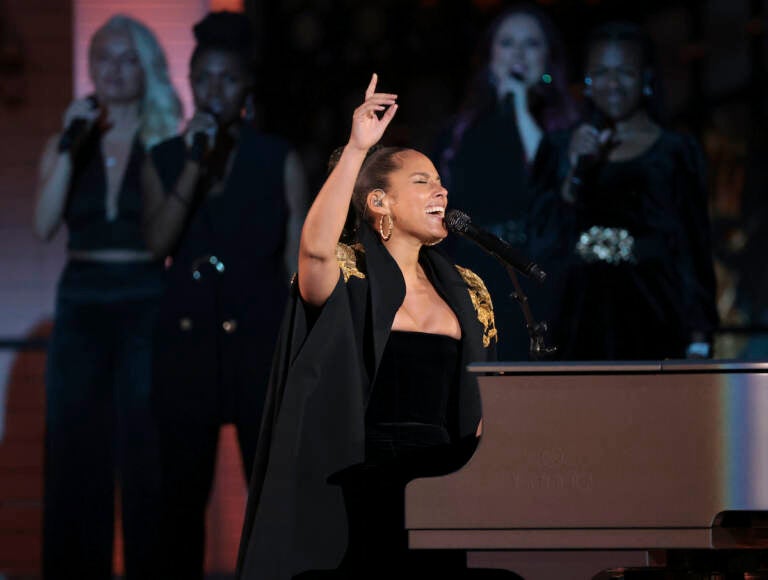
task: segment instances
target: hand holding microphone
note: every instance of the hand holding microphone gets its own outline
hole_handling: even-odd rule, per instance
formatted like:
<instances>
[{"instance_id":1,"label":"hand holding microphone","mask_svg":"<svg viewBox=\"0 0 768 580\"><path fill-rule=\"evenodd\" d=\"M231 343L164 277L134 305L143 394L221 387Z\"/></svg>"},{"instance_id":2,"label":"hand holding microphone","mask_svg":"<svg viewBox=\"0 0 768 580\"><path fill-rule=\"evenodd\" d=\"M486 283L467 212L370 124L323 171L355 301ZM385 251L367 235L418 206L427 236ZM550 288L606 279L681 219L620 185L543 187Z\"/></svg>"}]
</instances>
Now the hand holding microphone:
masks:
<instances>
[{"instance_id":1,"label":"hand holding microphone","mask_svg":"<svg viewBox=\"0 0 768 580\"><path fill-rule=\"evenodd\" d=\"M63 130L60 137L57 149L59 153L63 153L71 151L82 139L100 117L103 111L99 108L97 98L93 95L84 98L75 100L70 105L65 112L63 119Z\"/></svg>"},{"instance_id":2,"label":"hand holding microphone","mask_svg":"<svg viewBox=\"0 0 768 580\"><path fill-rule=\"evenodd\" d=\"M519 66L514 66L509 67L501 65L497 65L491 69L491 72L499 101L504 101L507 95L513 95L516 100L520 100L524 102L529 87L526 78L525 71Z\"/></svg>"},{"instance_id":3,"label":"hand holding microphone","mask_svg":"<svg viewBox=\"0 0 768 580\"><path fill-rule=\"evenodd\" d=\"M581 192L586 175L592 167L600 161L607 149L614 145L614 131L605 115L595 110L588 122L581 125L574 131L569 146L568 153L571 169L563 189L563 193L570 202L575 201Z\"/></svg>"},{"instance_id":4,"label":"hand holding microphone","mask_svg":"<svg viewBox=\"0 0 768 580\"><path fill-rule=\"evenodd\" d=\"M202 161L206 154L214 148L215 143L218 130L218 124L216 118L212 113L198 110L189 122L185 131L184 138L187 149L187 158L196 162Z\"/></svg>"},{"instance_id":5,"label":"hand holding microphone","mask_svg":"<svg viewBox=\"0 0 768 580\"><path fill-rule=\"evenodd\" d=\"M591 124L584 123L575 130L570 142L568 151L569 159L571 166L576 167L581 162L591 160L596 161L601 155L603 148L610 140L612 136L612 129L603 127L597 127Z\"/></svg>"}]
</instances>

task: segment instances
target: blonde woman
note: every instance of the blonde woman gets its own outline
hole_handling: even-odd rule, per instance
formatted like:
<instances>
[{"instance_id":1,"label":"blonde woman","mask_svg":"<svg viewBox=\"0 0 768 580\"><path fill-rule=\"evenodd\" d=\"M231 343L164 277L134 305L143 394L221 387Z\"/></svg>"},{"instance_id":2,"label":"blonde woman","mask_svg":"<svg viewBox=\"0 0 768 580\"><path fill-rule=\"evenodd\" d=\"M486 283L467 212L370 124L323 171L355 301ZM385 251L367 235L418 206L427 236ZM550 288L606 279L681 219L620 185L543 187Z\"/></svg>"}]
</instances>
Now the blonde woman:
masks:
<instances>
[{"instance_id":1,"label":"blonde woman","mask_svg":"<svg viewBox=\"0 0 768 580\"><path fill-rule=\"evenodd\" d=\"M140 171L148 147L176 133L181 115L180 101L168 78L165 55L152 32L140 22L124 16L114 16L94 33L89 48L89 69L94 94L72 102L64 114L62 132L49 140L40 163L34 224L37 235L48 241L63 222L68 228L68 260L59 283L53 337L48 351L43 569L45 579L66 578L110 579L112 575L113 518L116 483L120 487L127 578L150 578L155 541L153 536L159 469L149 407L150 369L150 338L162 288L162 264L146 249L140 227L141 205Z\"/></svg>"}]
</instances>

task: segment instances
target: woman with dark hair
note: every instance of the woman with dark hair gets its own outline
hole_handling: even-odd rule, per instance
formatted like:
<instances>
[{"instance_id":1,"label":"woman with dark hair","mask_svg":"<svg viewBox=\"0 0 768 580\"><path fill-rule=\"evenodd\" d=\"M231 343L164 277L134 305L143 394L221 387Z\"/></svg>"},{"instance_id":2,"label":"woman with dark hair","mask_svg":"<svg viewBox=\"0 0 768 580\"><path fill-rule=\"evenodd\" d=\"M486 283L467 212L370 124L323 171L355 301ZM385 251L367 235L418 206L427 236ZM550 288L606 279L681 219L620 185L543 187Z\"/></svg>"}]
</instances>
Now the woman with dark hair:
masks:
<instances>
[{"instance_id":1,"label":"woman with dark hair","mask_svg":"<svg viewBox=\"0 0 768 580\"><path fill-rule=\"evenodd\" d=\"M112 579L115 500L118 488L121 502L126 578L151 578L159 477L156 439L150 404L150 342L162 289L162 264L148 250L141 234L141 166L148 148L176 133L181 116L181 103L169 79L164 52L151 30L135 19L116 14L92 35L87 59L94 94L73 101L64 115L62 132L50 139L41 160L35 211L35 231L42 239L51 239L63 222L68 228L68 260L58 286L53 336L47 352L44 516L43 527L43 576L48 579Z\"/></svg>"},{"instance_id":2,"label":"woman with dark hair","mask_svg":"<svg viewBox=\"0 0 768 580\"><path fill-rule=\"evenodd\" d=\"M470 214L474 223L520 248L526 248L526 218L531 199L529 188L529 174L544 132L568 128L577 118L575 108L568 94L564 48L554 25L546 14L534 6L524 4L507 9L492 23L481 46L479 67L470 85L466 100L451 129L440 155L440 170L452 194L452 204ZM458 262L472 267L484 278L495 301L499 339L498 355L503 360L527 359L527 336L519 309L508 297L512 287L504 269L491 258L465 240L458 240L451 252Z\"/></svg>"},{"instance_id":3,"label":"woman with dark hair","mask_svg":"<svg viewBox=\"0 0 768 580\"><path fill-rule=\"evenodd\" d=\"M432 162L415 149L385 147L368 155L396 113L396 95L376 92L376 75L367 88L365 102L355 110L349 141L313 203L302 230L298 274L278 342L241 545L238 578L288 580L295 577L382 578L416 578L427 569L451 577L461 577L462 555L409 552L404 524L404 488L408 479L456 470L472 453L481 430L479 398L476 382L465 370L469 362L486 360L492 353L496 335L490 298L478 275L450 263L434 246L448 235L443 222L448 195ZM353 246L338 243L351 202L358 216L357 242Z\"/></svg>"},{"instance_id":4,"label":"woman with dark hair","mask_svg":"<svg viewBox=\"0 0 768 580\"><path fill-rule=\"evenodd\" d=\"M196 111L183 134L155 146L144 168L146 202L144 218L146 242L157 256L166 258L167 289L162 303L155 341L154 364L154 398L159 425L163 467L163 578L191 580L203 577L205 513L214 475L218 436L221 424L232 423L236 426L245 475L250 475L274 343L288 291L289 273L294 270L300 226L305 210L304 180L298 157L283 140L257 132L242 116L254 83L252 67L253 44L249 20L242 14L222 12L210 14L194 27L197 43L190 64L190 78Z\"/></svg>"},{"instance_id":5,"label":"woman with dark hair","mask_svg":"<svg viewBox=\"0 0 768 580\"><path fill-rule=\"evenodd\" d=\"M564 289L559 316L553 323L554 337L562 359L658 359L711 355L711 338L717 324L714 277L706 199L705 170L701 149L693 138L662 128L658 123L658 96L650 42L640 27L626 23L609 23L594 31L588 42L584 93L593 111L589 120L573 130L549 135L542 145L535 172L538 190L542 192L533 237L539 240L550 240L537 250L537 257L560 256L564 264Z\"/></svg>"}]
</instances>

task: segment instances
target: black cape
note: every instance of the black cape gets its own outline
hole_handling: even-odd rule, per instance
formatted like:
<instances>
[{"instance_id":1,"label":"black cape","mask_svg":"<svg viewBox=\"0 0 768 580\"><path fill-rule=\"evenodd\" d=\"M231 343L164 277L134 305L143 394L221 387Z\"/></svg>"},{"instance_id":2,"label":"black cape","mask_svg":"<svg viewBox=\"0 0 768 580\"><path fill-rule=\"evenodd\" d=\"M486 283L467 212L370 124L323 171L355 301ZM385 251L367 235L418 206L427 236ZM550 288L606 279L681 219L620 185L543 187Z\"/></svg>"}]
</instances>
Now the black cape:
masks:
<instances>
[{"instance_id":1,"label":"black cape","mask_svg":"<svg viewBox=\"0 0 768 580\"><path fill-rule=\"evenodd\" d=\"M328 483L329 476L364 461L365 409L394 317L405 296L405 282L397 265L370 227L360 227L360 243L354 247L339 245L337 256L341 269L339 281L326 303L316 311L302 302L294 285L275 352L238 559L238 578L246 580L288 580L304 570L337 568L347 545L347 521L340 487ZM458 317L462 330L462 369L471 362L488 360L493 354L496 334L490 297L480 278L469 271L454 266L435 248L423 248L420 260L433 284ZM458 438L473 438L481 414L479 394L475 379L464 371L459 385L459 415L456 419Z\"/></svg>"}]
</instances>

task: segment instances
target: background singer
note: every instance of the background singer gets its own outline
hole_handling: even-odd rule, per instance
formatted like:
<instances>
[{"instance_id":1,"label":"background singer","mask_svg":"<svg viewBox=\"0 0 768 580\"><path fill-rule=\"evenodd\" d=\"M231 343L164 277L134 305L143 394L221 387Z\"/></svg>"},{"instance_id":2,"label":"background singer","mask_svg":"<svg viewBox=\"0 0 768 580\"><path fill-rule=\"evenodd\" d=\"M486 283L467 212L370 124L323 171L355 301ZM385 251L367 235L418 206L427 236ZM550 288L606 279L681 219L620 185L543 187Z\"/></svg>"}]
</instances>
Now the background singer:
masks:
<instances>
[{"instance_id":1,"label":"background singer","mask_svg":"<svg viewBox=\"0 0 768 580\"><path fill-rule=\"evenodd\" d=\"M299 229L306 205L303 171L296 155L282 139L258 132L243 116L255 80L252 72L253 44L249 21L244 14L221 12L210 14L194 27L197 44L190 61L190 77L196 110L183 135L157 145L145 167L145 222L148 245L159 256L167 256L167 285L155 338L154 367L154 401L158 419L163 465L162 578L190 580L203 577L205 511L213 480L219 429L223 423L235 423L246 477L251 473L271 357L297 249Z\"/></svg>"},{"instance_id":2,"label":"background singer","mask_svg":"<svg viewBox=\"0 0 768 580\"><path fill-rule=\"evenodd\" d=\"M658 89L649 40L637 25L611 22L594 31L588 44L585 77L586 102L597 111L587 113L587 119L604 118L599 127L584 123L572 131L552 134L544 140L533 176L541 196L531 221L535 256L543 261L546 270L564 269L564 281L559 313L552 320L554 343L560 347L560 357L567 360L656 359L711 355L712 333L716 327L715 286L707 212L704 163L700 148L693 138L660 127L658 119Z\"/></svg>"}]
</instances>

